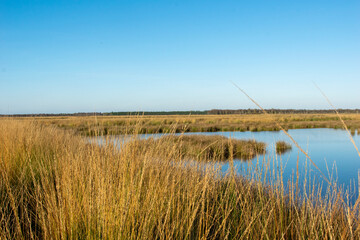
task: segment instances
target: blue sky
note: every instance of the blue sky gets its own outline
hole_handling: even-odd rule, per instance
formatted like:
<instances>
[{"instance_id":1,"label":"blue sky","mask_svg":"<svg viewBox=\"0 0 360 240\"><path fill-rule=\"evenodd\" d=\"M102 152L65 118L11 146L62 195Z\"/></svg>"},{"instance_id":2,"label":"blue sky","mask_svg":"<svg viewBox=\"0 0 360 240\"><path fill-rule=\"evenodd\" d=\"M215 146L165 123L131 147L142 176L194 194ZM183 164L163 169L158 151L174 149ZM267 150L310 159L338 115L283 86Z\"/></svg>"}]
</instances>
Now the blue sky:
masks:
<instances>
[{"instance_id":1,"label":"blue sky","mask_svg":"<svg viewBox=\"0 0 360 240\"><path fill-rule=\"evenodd\" d=\"M67 1L37 0L0 0L0 114L82 112L188 110L257 108L232 85L232 80L266 108L304 108L313 109L330 108L312 82L316 82L338 108L360 108L360 1L226 1L201 1L193 0L171 1L111 1L72 0Z\"/></svg>"}]
</instances>

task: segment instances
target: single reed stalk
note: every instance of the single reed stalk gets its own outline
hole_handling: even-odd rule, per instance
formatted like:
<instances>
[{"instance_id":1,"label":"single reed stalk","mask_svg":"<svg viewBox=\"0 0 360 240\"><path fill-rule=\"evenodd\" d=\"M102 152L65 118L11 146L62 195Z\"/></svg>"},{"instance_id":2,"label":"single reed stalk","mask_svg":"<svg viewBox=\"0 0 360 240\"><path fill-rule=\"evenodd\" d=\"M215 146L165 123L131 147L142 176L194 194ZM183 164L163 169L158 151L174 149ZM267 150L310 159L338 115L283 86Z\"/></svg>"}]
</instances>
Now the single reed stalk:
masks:
<instances>
[{"instance_id":1,"label":"single reed stalk","mask_svg":"<svg viewBox=\"0 0 360 240\"><path fill-rule=\"evenodd\" d=\"M315 82L312 83L315 85L315 86L320 92L322 94L329 104L334 110L336 114L339 118L341 122L346 130L352 143L354 146L360 158L360 152L351 134L351 133L348 128L338 111L336 107L333 105L329 99L325 94Z\"/></svg>"}]
</instances>

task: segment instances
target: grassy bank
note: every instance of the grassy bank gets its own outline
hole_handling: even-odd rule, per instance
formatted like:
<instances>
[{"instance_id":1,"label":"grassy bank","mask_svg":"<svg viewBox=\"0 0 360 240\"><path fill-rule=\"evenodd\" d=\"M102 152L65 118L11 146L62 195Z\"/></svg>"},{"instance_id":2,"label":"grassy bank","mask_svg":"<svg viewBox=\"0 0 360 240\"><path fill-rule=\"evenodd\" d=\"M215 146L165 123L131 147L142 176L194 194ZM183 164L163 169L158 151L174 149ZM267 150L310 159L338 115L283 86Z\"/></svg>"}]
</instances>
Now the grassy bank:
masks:
<instances>
[{"instance_id":1,"label":"grassy bank","mask_svg":"<svg viewBox=\"0 0 360 240\"><path fill-rule=\"evenodd\" d=\"M251 159L258 155L266 153L266 144L262 142L258 142L254 140L246 140L230 139L223 136L219 136L211 135L213 136L199 135L182 135L178 136L172 135L168 136L164 136L158 139L151 138L139 140L139 144L145 147L153 145L158 145L164 147L168 145L179 146L174 151L183 158L194 159L202 161L210 161L227 160L230 158L235 158L245 160ZM161 155L166 149L163 150L159 149L158 151Z\"/></svg>"},{"instance_id":2,"label":"grassy bank","mask_svg":"<svg viewBox=\"0 0 360 240\"><path fill-rule=\"evenodd\" d=\"M279 122L285 129L320 128L327 128L342 129L343 127L336 114L273 114L266 116L262 114L244 114L242 115L214 115L166 116L104 116L82 117L48 117L26 118L13 118L20 120L26 119L31 120L35 119L47 125L53 125L67 130L71 130L84 135L111 135L122 134L130 132L139 133L153 133L176 132L206 132L229 131L276 131L281 130L276 126L275 121ZM354 135L356 129L360 129L360 114L342 114L343 119Z\"/></svg>"},{"instance_id":3,"label":"grassy bank","mask_svg":"<svg viewBox=\"0 0 360 240\"><path fill-rule=\"evenodd\" d=\"M130 141L121 146L121 150L114 148L111 141L101 147L90 144L80 137L53 127L27 121L0 120L0 239L87 239L92 238L119 239L267 239L341 239L360 238L359 211L359 201L353 207L347 207L341 202L337 191L330 189L327 197L323 198L309 186L297 186L296 181L289 185L290 193L285 195L281 181L269 188L260 183L261 175L248 176L248 181L233 174L223 177L217 170L210 167L205 170L200 166L188 166L179 152L179 142L161 141L144 147L137 141ZM299 188L309 189L309 194L301 199L297 194ZM276 172L271 176L278 176L280 172Z\"/></svg>"}]
</instances>

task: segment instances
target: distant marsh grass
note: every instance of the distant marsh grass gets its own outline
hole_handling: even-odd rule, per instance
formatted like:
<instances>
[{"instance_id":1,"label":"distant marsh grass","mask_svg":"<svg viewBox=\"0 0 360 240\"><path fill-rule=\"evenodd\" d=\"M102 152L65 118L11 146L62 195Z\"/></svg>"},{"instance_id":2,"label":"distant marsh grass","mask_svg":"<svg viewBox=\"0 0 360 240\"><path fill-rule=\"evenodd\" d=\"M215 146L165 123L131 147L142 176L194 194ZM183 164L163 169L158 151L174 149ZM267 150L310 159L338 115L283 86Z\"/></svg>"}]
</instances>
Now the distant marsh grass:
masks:
<instances>
[{"instance_id":1,"label":"distant marsh grass","mask_svg":"<svg viewBox=\"0 0 360 240\"><path fill-rule=\"evenodd\" d=\"M72 130L84 135L95 136L100 134L111 135L130 133L167 133L175 132L179 133L184 132L207 132L230 131L280 131L279 127L274 123L277 121L286 129L319 128L327 128L342 129L343 127L336 114L270 114L266 116L262 114L245 114L241 115L202 115L180 116L173 115L169 116L100 116L96 117L96 121L94 121L95 117L58 117L36 118L44 124L50 124L68 130ZM360 114L343 114L343 118L345 122L350 129L356 129L360 128ZM136 132L135 129L140 130Z\"/></svg>"}]
</instances>

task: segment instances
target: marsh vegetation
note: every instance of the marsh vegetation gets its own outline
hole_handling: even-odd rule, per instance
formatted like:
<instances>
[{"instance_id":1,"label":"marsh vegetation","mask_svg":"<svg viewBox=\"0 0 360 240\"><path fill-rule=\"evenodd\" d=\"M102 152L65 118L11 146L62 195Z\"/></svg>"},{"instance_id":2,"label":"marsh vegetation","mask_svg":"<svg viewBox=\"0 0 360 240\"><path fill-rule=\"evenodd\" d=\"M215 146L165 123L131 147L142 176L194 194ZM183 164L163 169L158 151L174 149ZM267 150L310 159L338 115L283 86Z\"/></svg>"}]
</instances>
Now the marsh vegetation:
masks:
<instances>
[{"instance_id":1,"label":"marsh vegetation","mask_svg":"<svg viewBox=\"0 0 360 240\"><path fill-rule=\"evenodd\" d=\"M260 131L280 131L277 122L286 129L326 128L343 129L343 126L337 115L328 113L329 114L268 114L270 115L258 114L226 115L193 115L185 116L181 115L161 116L106 116L74 117L69 116L59 117L45 117L36 119L46 125L51 125L75 132L84 135L92 136L99 135L115 135L129 133L169 133L174 132L178 133L187 132L251 131L255 132ZM343 119L353 134L360 128L360 114L343 114ZM32 118L23 118L31 121Z\"/></svg>"},{"instance_id":2,"label":"marsh vegetation","mask_svg":"<svg viewBox=\"0 0 360 240\"><path fill-rule=\"evenodd\" d=\"M118 239L192 239L196 238L213 239L360 239L359 198L354 205L348 205L344 199L344 194L336 186L335 181L328 189L325 197L320 194L321 188L313 185L310 179L300 186L295 173L293 180L288 183L282 182L281 171L275 169L273 173L254 172L250 175L242 177L235 174L233 169L225 176L214 165L188 166L181 146L184 142L165 138L152 144L140 144L135 135L132 141L120 142L121 148L114 147L113 142L108 141L103 145L91 144L81 136L43 123L43 121L13 120L1 119L0 124L0 239L83 239L87 238ZM265 186L260 179L273 176L273 183ZM275 161L264 156L257 156L265 161ZM306 189L306 195L299 195L299 189ZM224 140L232 149L233 141ZM232 162L232 153L228 161Z\"/></svg>"},{"instance_id":3,"label":"marsh vegetation","mask_svg":"<svg viewBox=\"0 0 360 240\"><path fill-rule=\"evenodd\" d=\"M292 145L284 141L280 141L282 140L276 142L275 150L276 148L276 153L281 154L291 150L292 149Z\"/></svg>"},{"instance_id":4,"label":"marsh vegetation","mask_svg":"<svg viewBox=\"0 0 360 240\"><path fill-rule=\"evenodd\" d=\"M266 144L262 142L258 142L254 140L245 140L233 139L222 136L212 135L167 135L156 139L152 138L138 140L139 145L145 147L153 145L158 145L164 147L168 145L178 146L172 151L176 151L178 156L184 157L192 160L209 161L226 161L230 158L235 158L243 160L249 160L266 152ZM167 149L159 149L160 156Z\"/></svg>"}]
</instances>

